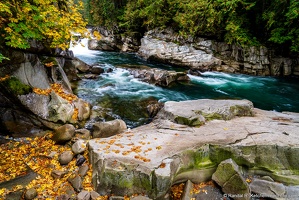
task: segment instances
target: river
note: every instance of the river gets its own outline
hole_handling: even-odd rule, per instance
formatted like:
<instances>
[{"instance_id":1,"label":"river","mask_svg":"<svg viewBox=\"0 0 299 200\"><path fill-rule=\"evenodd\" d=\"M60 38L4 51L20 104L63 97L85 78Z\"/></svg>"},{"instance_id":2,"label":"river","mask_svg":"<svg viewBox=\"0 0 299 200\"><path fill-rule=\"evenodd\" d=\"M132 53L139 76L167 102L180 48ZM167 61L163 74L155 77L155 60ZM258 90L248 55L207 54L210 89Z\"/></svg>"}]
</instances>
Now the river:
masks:
<instances>
[{"instance_id":1,"label":"river","mask_svg":"<svg viewBox=\"0 0 299 200\"><path fill-rule=\"evenodd\" d=\"M178 83L168 88L159 87L142 82L132 77L127 70L116 67L124 64L135 65L144 65L152 67L173 70L183 70L171 66L158 63L150 63L143 60L134 54L115 52L108 52L88 50L86 46L78 45L71 48L76 57L89 64L99 63L104 69L112 68L114 72L102 74L99 78L94 80L88 79L83 79L79 81L77 90L75 92L79 97L89 102L94 106L100 108L105 108L108 114L103 119L114 118L121 118L132 128L148 122L148 118L144 102L148 99L154 98L161 102L170 101L178 101L200 99L247 99L253 102L254 107L267 110L299 112L299 80L288 78L260 77L237 74L231 74L216 72L203 72L201 77L189 75L191 81L188 83ZM83 44L87 42L84 38Z\"/></svg>"}]
</instances>

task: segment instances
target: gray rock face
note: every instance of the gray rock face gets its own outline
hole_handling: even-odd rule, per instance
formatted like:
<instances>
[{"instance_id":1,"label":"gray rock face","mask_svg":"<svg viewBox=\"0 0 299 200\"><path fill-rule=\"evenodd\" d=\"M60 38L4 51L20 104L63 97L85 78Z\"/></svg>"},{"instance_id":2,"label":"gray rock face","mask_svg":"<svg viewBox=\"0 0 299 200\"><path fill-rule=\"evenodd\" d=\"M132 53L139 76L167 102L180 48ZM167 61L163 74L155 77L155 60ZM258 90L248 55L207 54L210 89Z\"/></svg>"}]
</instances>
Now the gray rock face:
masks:
<instances>
[{"instance_id":1,"label":"gray rock face","mask_svg":"<svg viewBox=\"0 0 299 200\"><path fill-rule=\"evenodd\" d=\"M93 172L93 183L96 191L102 195L109 191L117 195L143 193L153 199L163 198L172 184L189 180L196 183L210 180L217 167L222 161L231 158L243 169L247 169L247 173L260 176L269 176L279 182L294 185L299 185L299 178L297 170L299 166L298 160L299 150L298 132L299 132L298 122L299 116L294 113L281 113L270 111L265 111L253 108L251 103L246 100L233 101L221 113L231 113L230 106L244 105L247 114L229 114L222 118L206 120L205 125L192 127L172 121L170 117L166 115L164 111L160 111L152 123L106 138L98 138L90 140L88 145ZM187 113L193 113L194 108L201 110L207 107L199 107L205 104L207 100L197 100L175 103L171 102L172 110L182 110L178 116ZM225 107L222 100L211 100L211 109ZM213 109L217 113L223 109Z\"/></svg>"},{"instance_id":2,"label":"gray rock face","mask_svg":"<svg viewBox=\"0 0 299 200\"><path fill-rule=\"evenodd\" d=\"M70 81L75 80L78 78L75 74L76 68L76 62L71 52L53 51L46 56L38 54L45 51L36 47L29 49L30 53L19 52L11 49L6 49L2 54L11 59L0 64L1 68L0 73L0 77L10 77L1 83L2 89L0 103L4 105L11 105L6 107L1 108L1 121L3 121L3 128L15 134L26 135L32 136L33 133L44 130L46 128L55 129L61 122L68 123L79 123L86 120L89 116L90 106L86 101L74 98L70 100L65 97L73 94ZM52 88L53 84L61 84L61 89L59 93ZM68 76L65 72L64 69L68 71ZM13 118L13 115L18 116Z\"/></svg>"},{"instance_id":3,"label":"gray rock face","mask_svg":"<svg viewBox=\"0 0 299 200\"><path fill-rule=\"evenodd\" d=\"M124 121L119 119L115 119L117 120L114 120L106 122L97 122L93 124L93 138L103 138L108 137L119 134L127 129L127 127Z\"/></svg>"},{"instance_id":4,"label":"gray rock face","mask_svg":"<svg viewBox=\"0 0 299 200\"><path fill-rule=\"evenodd\" d=\"M194 38L192 37L184 38L180 36L171 29L153 29L155 30L148 31L141 40L141 45L138 54L142 57L149 60L154 60L179 66L185 66L190 68L194 71L218 71L232 73L241 73L253 75L272 76L278 76L282 75L286 76L291 75L298 75L299 68L298 59L282 58L273 56L269 50L265 47L241 47L237 45L214 41L203 38Z\"/></svg>"},{"instance_id":5,"label":"gray rock face","mask_svg":"<svg viewBox=\"0 0 299 200\"><path fill-rule=\"evenodd\" d=\"M234 199L246 200L250 199L250 190L249 186L246 181L243 177L240 171L238 166L232 159L228 159L228 160L223 161L219 164L215 173L213 174L212 179L222 187L223 192Z\"/></svg>"},{"instance_id":6,"label":"gray rock face","mask_svg":"<svg viewBox=\"0 0 299 200\"><path fill-rule=\"evenodd\" d=\"M136 32L125 33L119 34L117 29L111 30L106 29L108 28L102 27L97 27L92 31L97 31L99 32L101 36L100 40L94 39L89 40L88 43L88 48L92 50L116 51L130 52L134 52L138 51L140 44L140 38L141 38L140 34Z\"/></svg>"},{"instance_id":7,"label":"gray rock face","mask_svg":"<svg viewBox=\"0 0 299 200\"><path fill-rule=\"evenodd\" d=\"M268 197L268 198L277 199L285 197L286 192L286 188L282 183L272 182L264 180L257 179L253 179L251 183L250 182L250 187L251 191L261 196Z\"/></svg>"},{"instance_id":8,"label":"gray rock face","mask_svg":"<svg viewBox=\"0 0 299 200\"><path fill-rule=\"evenodd\" d=\"M216 119L221 120L229 120L237 116L253 116L252 108L253 110L253 104L249 101L243 100L245 101L235 100L220 100L200 99L202 100L188 101L178 102L170 101L165 103L163 108L159 114L159 117L167 119L171 121L179 124L183 124L191 126L199 126L203 124L207 121Z\"/></svg>"},{"instance_id":9,"label":"gray rock face","mask_svg":"<svg viewBox=\"0 0 299 200\"><path fill-rule=\"evenodd\" d=\"M158 33L154 30L146 33L144 37L141 40L141 45L139 50L138 55L146 59L151 60L156 60L162 62L167 63L178 66L190 67L197 68L205 69L207 70L217 65L221 65L221 60L214 57L211 53L207 53L206 51L194 48L194 46L189 44L183 44L181 45L176 43L177 38L175 35L169 42L165 40L166 35L158 31Z\"/></svg>"}]
</instances>

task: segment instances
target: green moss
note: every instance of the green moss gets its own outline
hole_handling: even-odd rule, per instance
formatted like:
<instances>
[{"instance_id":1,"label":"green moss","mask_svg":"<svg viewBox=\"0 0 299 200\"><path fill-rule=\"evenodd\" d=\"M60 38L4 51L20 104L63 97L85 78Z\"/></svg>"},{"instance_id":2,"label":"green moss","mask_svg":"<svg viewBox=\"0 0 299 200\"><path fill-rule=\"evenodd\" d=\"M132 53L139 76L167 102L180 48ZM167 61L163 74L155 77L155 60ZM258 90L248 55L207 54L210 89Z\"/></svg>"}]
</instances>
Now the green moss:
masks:
<instances>
[{"instance_id":1,"label":"green moss","mask_svg":"<svg viewBox=\"0 0 299 200\"><path fill-rule=\"evenodd\" d=\"M216 119L220 119L218 120L222 119L226 120L226 117L218 113L201 113L201 114L207 121L211 121Z\"/></svg>"},{"instance_id":2,"label":"green moss","mask_svg":"<svg viewBox=\"0 0 299 200\"><path fill-rule=\"evenodd\" d=\"M175 122L179 124L183 124L185 125L198 127L204 124L205 123L198 118L187 118L179 116L178 115L175 119Z\"/></svg>"},{"instance_id":3,"label":"green moss","mask_svg":"<svg viewBox=\"0 0 299 200\"><path fill-rule=\"evenodd\" d=\"M231 106L230 108L231 114L232 112L234 116L253 116L253 113L250 107L244 106L234 105L236 106Z\"/></svg>"},{"instance_id":4,"label":"green moss","mask_svg":"<svg viewBox=\"0 0 299 200\"><path fill-rule=\"evenodd\" d=\"M23 83L17 78L12 76L1 83L8 89L8 90L14 94L19 95L24 95L29 93L32 92L32 88L30 86Z\"/></svg>"}]
</instances>

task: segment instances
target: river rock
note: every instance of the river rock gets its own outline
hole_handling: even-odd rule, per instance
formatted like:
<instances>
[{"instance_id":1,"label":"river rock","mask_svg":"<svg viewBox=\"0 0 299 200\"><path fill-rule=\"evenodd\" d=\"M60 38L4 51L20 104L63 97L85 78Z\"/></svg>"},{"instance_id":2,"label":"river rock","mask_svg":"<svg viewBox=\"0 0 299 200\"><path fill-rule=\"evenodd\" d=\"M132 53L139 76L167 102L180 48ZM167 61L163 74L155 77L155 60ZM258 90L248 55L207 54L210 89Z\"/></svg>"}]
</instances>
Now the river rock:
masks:
<instances>
[{"instance_id":1,"label":"river rock","mask_svg":"<svg viewBox=\"0 0 299 200\"><path fill-rule=\"evenodd\" d=\"M246 200L250 199L250 190L249 186L246 181L243 177L239 169L239 166L231 159L227 159L229 160L222 161L218 166L216 171L213 175L212 178L216 183L222 187L222 191L230 197L234 199Z\"/></svg>"},{"instance_id":2,"label":"river rock","mask_svg":"<svg viewBox=\"0 0 299 200\"><path fill-rule=\"evenodd\" d=\"M126 130L127 128L127 127L124 121L119 119L115 119L117 120L114 120L106 122L97 122L93 124L93 138L98 138L109 137L120 133Z\"/></svg>"},{"instance_id":3,"label":"river rock","mask_svg":"<svg viewBox=\"0 0 299 200\"><path fill-rule=\"evenodd\" d=\"M105 72L104 69L98 66L93 66L90 70L91 73L94 74L100 75L101 74Z\"/></svg>"},{"instance_id":4,"label":"river rock","mask_svg":"<svg viewBox=\"0 0 299 200\"><path fill-rule=\"evenodd\" d=\"M74 135L75 131L75 127L71 124L66 124L59 127L60 128L55 129L53 137L51 139L56 142L59 143L64 143L70 141Z\"/></svg>"},{"instance_id":5,"label":"river rock","mask_svg":"<svg viewBox=\"0 0 299 200\"><path fill-rule=\"evenodd\" d=\"M73 151L64 151L64 152L60 154L58 159L61 165L66 165L72 160L74 156L72 152Z\"/></svg>"},{"instance_id":6,"label":"river rock","mask_svg":"<svg viewBox=\"0 0 299 200\"><path fill-rule=\"evenodd\" d=\"M78 174L82 177L84 177L87 173L89 169L88 165L84 164L85 165L80 166L78 172Z\"/></svg>"},{"instance_id":7,"label":"river rock","mask_svg":"<svg viewBox=\"0 0 299 200\"><path fill-rule=\"evenodd\" d=\"M294 169L298 169L299 142L297 137L299 131L298 122L299 116L295 113L283 113L272 111L266 111L250 107L252 103L245 100L234 100L235 105L245 105L251 111L249 116L245 115L223 115L232 117L226 118L219 118L207 120L202 126L190 126L173 122L162 109L151 123L127 131L107 138L97 138L90 140L88 144L90 159L93 171L92 181L96 191L102 195L108 194L108 190L119 196L143 193L153 199L164 198L172 185L190 180L194 183L209 181L220 163L225 160L231 158L248 173L252 176L271 176L276 182L280 182L286 185L299 185L299 177ZM178 104L172 104L175 110L185 110L179 114L191 113L197 106L204 104L208 100L185 101ZM212 108L221 108L224 100L211 100Z\"/></svg>"},{"instance_id":8,"label":"river rock","mask_svg":"<svg viewBox=\"0 0 299 200\"><path fill-rule=\"evenodd\" d=\"M75 177L69 177L68 179L69 183L70 183L76 192L80 192L83 188L82 182L82 178L78 175L73 176Z\"/></svg>"},{"instance_id":9,"label":"river rock","mask_svg":"<svg viewBox=\"0 0 299 200\"><path fill-rule=\"evenodd\" d=\"M91 66L85 63L79 59L77 58L76 57L73 61L73 63L75 66L75 67L79 72L84 73L90 72Z\"/></svg>"},{"instance_id":10,"label":"river rock","mask_svg":"<svg viewBox=\"0 0 299 200\"><path fill-rule=\"evenodd\" d=\"M90 200L90 195L91 197L90 192L83 190L77 195L77 200Z\"/></svg>"},{"instance_id":11,"label":"river rock","mask_svg":"<svg viewBox=\"0 0 299 200\"><path fill-rule=\"evenodd\" d=\"M96 193L98 192L92 191L91 190L90 195L91 200L95 200L99 198L100 196L100 194Z\"/></svg>"},{"instance_id":12,"label":"river rock","mask_svg":"<svg viewBox=\"0 0 299 200\"><path fill-rule=\"evenodd\" d=\"M58 179L63 178L66 173L67 175L67 171L53 170L52 169L51 175L53 178Z\"/></svg>"},{"instance_id":13,"label":"river rock","mask_svg":"<svg viewBox=\"0 0 299 200\"><path fill-rule=\"evenodd\" d=\"M30 200L34 199L37 195L37 193L36 189L32 188L29 188L31 189L26 190L25 194L25 198L26 200Z\"/></svg>"},{"instance_id":14,"label":"river rock","mask_svg":"<svg viewBox=\"0 0 299 200\"><path fill-rule=\"evenodd\" d=\"M124 65L120 67L126 68L134 78L137 78L142 81L160 86L162 86L166 87L170 85L175 82L179 82L181 81L183 82L190 81L190 79L185 72L183 72L169 71L160 69L152 68L145 66Z\"/></svg>"},{"instance_id":15,"label":"river rock","mask_svg":"<svg viewBox=\"0 0 299 200\"><path fill-rule=\"evenodd\" d=\"M86 149L86 146L87 142L83 140L80 139L76 141L72 146L72 150L75 155L83 153Z\"/></svg>"},{"instance_id":16,"label":"river rock","mask_svg":"<svg viewBox=\"0 0 299 200\"><path fill-rule=\"evenodd\" d=\"M75 137L77 137L77 138L86 140L90 139L91 135L90 130L86 129L76 129L75 132Z\"/></svg>"}]
</instances>

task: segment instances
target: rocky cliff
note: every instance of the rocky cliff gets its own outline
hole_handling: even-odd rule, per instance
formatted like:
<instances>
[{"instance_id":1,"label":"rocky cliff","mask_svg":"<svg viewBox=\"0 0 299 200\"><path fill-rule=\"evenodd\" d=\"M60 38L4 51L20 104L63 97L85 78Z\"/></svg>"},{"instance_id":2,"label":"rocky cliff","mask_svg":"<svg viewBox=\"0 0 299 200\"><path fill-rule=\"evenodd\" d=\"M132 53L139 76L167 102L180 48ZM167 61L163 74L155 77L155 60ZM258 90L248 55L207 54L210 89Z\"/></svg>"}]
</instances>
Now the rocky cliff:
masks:
<instances>
[{"instance_id":1,"label":"rocky cliff","mask_svg":"<svg viewBox=\"0 0 299 200\"><path fill-rule=\"evenodd\" d=\"M264 46L256 47L244 47L234 44L228 44L221 42L204 38L187 37L183 37L176 33L171 29L156 29L146 32L142 38L137 34L118 34L112 31L108 31L103 28L97 28L103 37L98 41L94 39L89 41L89 48L94 49L115 51L136 52L141 57L147 60L152 60L177 66L182 66L190 69L190 73L197 74L203 71L218 71L232 73L238 73L261 76L299 76L299 58L290 58L282 57L278 55L274 55L273 51Z\"/></svg>"},{"instance_id":2,"label":"rocky cliff","mask_svg":"<svg viewBox=\"0 0 299 200\"><path fill-rule=\"evenodd\" d=\"M76 97L73 93L70 81L78 79L76 72L76 67L80 61L76 60L71 51L64 51L57 49L50 49L38 43L32 43L31 48L25 51L21 51L7 48L2 51L3 55L10 59L0 63L0 85L1 89L0 93L1 127L3 133L24 136L36 134L43 130L55 127L64 123L71 123L79 125L89 117L90 111L90 105L86 102ZM65 71L69 72L66 75Z\"/></svg>"}]
</instances>

